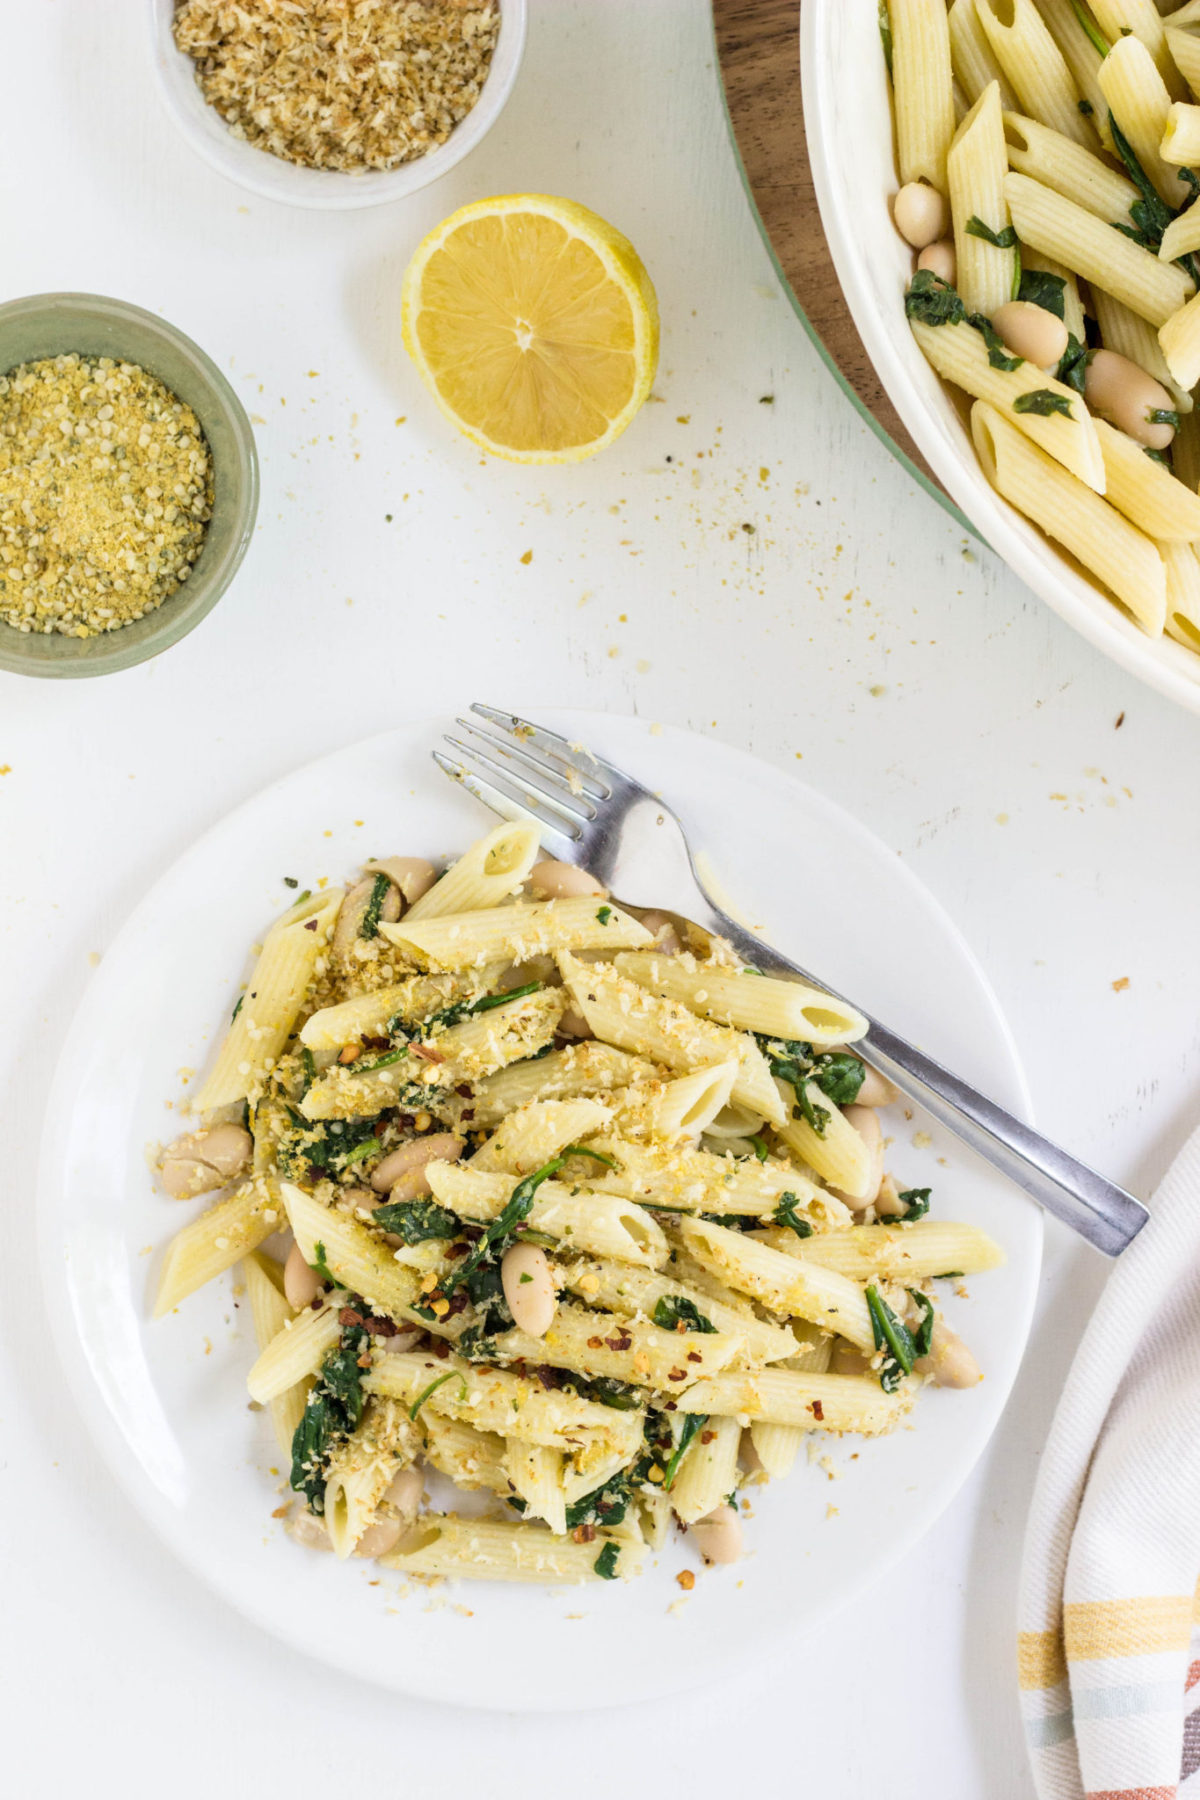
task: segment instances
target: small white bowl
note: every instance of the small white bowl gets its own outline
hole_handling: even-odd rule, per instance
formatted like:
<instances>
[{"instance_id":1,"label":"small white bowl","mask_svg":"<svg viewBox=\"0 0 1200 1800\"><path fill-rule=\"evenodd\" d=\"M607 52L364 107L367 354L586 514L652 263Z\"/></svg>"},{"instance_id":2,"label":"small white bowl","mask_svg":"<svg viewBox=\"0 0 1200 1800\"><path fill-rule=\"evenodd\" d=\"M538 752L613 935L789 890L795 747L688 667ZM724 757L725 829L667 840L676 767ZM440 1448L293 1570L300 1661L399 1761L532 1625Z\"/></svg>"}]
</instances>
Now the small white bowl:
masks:
<instances>
[{"instance_id":1,"label":"small white bowl","mask_svg":"<svg viewBox=\"0 0 1200 1800\"><path fill-rule=\"evenodd\" d=\"M801 11L800 52L806 138L821 218L845 300L878 375L929 467L981 536L1060 617L1119 666L1190 711L1200 713L1200 655L1167 637L1151 639L1068 558L993 490L980 467L969 432L946 387L924 359L909 328L902 297L912 272L912 254L891 223L890 198L897 188L890 102L879 37L876 0L807 0Z\"/></svg>"},{"instance_id":2,"label":"small white bowl","mask_svg":"<svg viewBox=\"0 0 1200 1800\"><path fill-rule=\"evenodd\" d=\"M527 0L500 0L501 27L489 72L477 104L440 147L392 170L355 173L309 169L290 163L235 137L217 111L202 97L192 59L177 49L171 32L176 0L147 0L158 84L165 107L192 148L218 172L264 198L319 210L355 209L403 199L446 174L481 142L503 109L513 87L524 53L527 25Z\"/></svg>"}]
</instances>

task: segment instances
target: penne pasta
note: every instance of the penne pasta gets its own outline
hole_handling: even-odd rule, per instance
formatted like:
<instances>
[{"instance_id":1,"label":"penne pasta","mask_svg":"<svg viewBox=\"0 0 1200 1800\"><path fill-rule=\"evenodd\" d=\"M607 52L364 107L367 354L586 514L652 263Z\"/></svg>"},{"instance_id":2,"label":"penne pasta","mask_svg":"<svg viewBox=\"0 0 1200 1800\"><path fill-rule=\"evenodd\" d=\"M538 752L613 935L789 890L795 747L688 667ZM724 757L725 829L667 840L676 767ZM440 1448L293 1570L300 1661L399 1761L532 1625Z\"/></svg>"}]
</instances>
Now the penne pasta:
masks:
<instances>
[{"instance_id":1,"label":"penne pasta","mask_svg":"<svg viewBox=\"0 0 1200 1800\"><path fill-rule=\"evenodd\" d=\"M1133 150L1141 166L1164 202L1173 209L1188 203L1194 192L1159 151L1171 115L1172 97L1145 43L1135 34L1116 41L1100 68L1100 84L1114 120Z\"/></svg>"},{"instance_id":2,"label":"penne pasta","mask_svg":"<svg viewBox=\"0 0 1200 1800\"><path fill-rule=\"evenodd\" d=\"M447 915L498 906L520 891L538 857L539 839L536 827L527 821L504 822L479 840L422 896L407 910L406 923L439 918Z\"/></svg>"},{"instance_id":3,"label":"penne pasta","mask_svg":"<svg viewBox=\"0 0 1200 1800\"><path fill-rule=\"evenodd\" d=\"M687 953L671 957L645 951L623 953L612 960L617 971L660 998L680 1002L698 1015L739 1030L778 1038L799 1039L818 1047L849 1044L866 1035L868 1021L853 1008L801 982L764 976L752 971L730 969L702 961Z\"/></svg>"},{"instance_id":4,"label":"penne pasta","mask_svg":"<svg viewBox=\"0 0 1200 1800\"><path fill-rule=\"evenodd\" d=\"M1003 121L1010 169L1034 180L1110 224L1130 222L1130 209L1139 199L1138 190L1126 176L1089 149L1036 120L1015 112L1006 112Z\"/></svg>"},{"instance_id":5,"label":"penne pasta","mask_svg":"<svg viewBox=\"0 0 1200 1800\"><path fill-rule=\"evenodd\" d=\"M757 1235L777 1249L806 1263L817 1263L854 1281L868 1282L879 1276L907 1284L952 1273L970 1276L1002 1266L1006 1258L999 1246L978 1227L923 1218L910 1224L855 1226L844 1232L806 1239L775 1229Z\"/></svg>"},{"instance_id":6,"label":"penne pasta","mask_svg":"<svg viewBox=\"0 0 1200 1800\"><path fill-rule=\"evenodd\" d=\"M1174 382L1188 389L1194 388L1200 380L1200 295L1193 297L1160 326L1158 334L1159 342Z\"/></svg>"},{"instance_id":7,"label":"penne pasta","mask_svg":"<svg viewBox=\"0 0 1200 1800\"><path fill-rule=\"evenodd\" d=\"M864 1350L874 1350L874 1337L865 1297L854 1281L817 1263L804 1264L748 1236L704 1220L687 1219L679 1225L680 1238L692 1255L725 1282L778 1312L790 1314L837 1333ZM798 1279L796 1269L804 1270Z\"/></svg>"},{"instance_id":8,"label":"penne pasta","mask_svg":"<svg viewBox=\"0 0 1200 1800\"><path fill-rule=\"evenodd\" d=\"M973 105L988 86L994 82L998 84L1001 103L1005 109L1015 109L1016 102L979 20L975 0L955 0L949 9L948 17L953 73L963 92L969 105Z\"/></svg>"},{"instance_id":9,"label":"penne pasta","mask_svg":"<svg viewBox=\"0 0 1200 1800\"><path fill-rule=\"evenodd\" d=\"M1032 0L977 0L978 17L992 50L1024 113L1042 120L1064 136L1085 145L1093 143L1093 132L1078 106L1081 97L1061 52Z\"/></svg>"},{"instance_id":10,"label":"penne pasta","mask_svg":"<svg viewBox=\"0 0 1200 1800\"><path fill-rule=\"evenodd\" d=\"M944 192L946 183L946 155L955 130L950 41L946 10L942 0L888 0L892 41L892 79L901 183L923 180Z\"/></svg>"},{"instance_id":11,"label":"penne pasta","mask_svg":"<svg viewBox=\"0 0 1200 1800\"><path fill-rule=\"evenodd\" d=\"M947 172L957 270L956 285L967 311L990 315L1015 296L1019 279L1019 262L1016 247L1004 248L991 240L1009 232L1010 220L1003 187L1008 165L999 83L995 82L986 87L959 126L948 153ZM984 239L974 228L981 222L992 236Z\"/></svg>"},{"instance_id":12,"label":"penne pasta","mask_svg":"<svg viewBox=\"0 0 1200 1800\"><path fill-rule=\"evenodd\" d=\"M810 1374L773 1369L746 1375L727 1373L696 1384L677 1402L680 1412L733 1417L751 1422L759 1420L829 1433L853 1432L873 1435L893 1429L911 1406L911 1394L902 1388L890 1394L883 1391L878 1381L868 1377Z\"/></svg>"},{"instance_id":13,"label":"penne pasta","mask_svg":"<svg viewBox=\"0 0 1200 1800\"><path fill-rule=\"evenodd\" d=\"M421 969L454 970L485 966L498 960L521 963L562 950L620 950L652 943L651 934L635 919L611 903L590 896L492 908L480 911L449 914L432 919L380 925L381 933Z\"/></svg>"},{"instance_id":14,"label":"penne pasta","mask_svg":"<svg viewBox=\"0 0 1200 1800\"><path fill-rule=\"evenodd\" d=\"M272 1179L256 1177L245 1183L176 1234L169 1244L160 1274L153 1315L160 1318L201 1287L247 1256L285 1223L279 1187Z\"/></svg>"},{"instance_id":15,"label":"penne pasta","mask_svg":"<svg viewBox=\"0 0 1200 1800\"><path fill-rule=\"evenodd\" d=\"M1200 537L1200 496L1174 477L1170 470L1146 455L1142 445L1103 421L1095 421L1105 459L1107 500L1148 535L1158 540L1189 541Z\"/></svg>"},{"instance_id":16,"label":"penne pasta","mask_svg":"<svg viewBox=\"0 0 1200 1800\"><path fill-rule=\"evenodd\" d=\"M640 1572L645 1547L632 1540L598 1536L594 1542L577 1544L537 1526L425 1513L409 1538L395 1551L380 1559L384 1566L417 1576L531 1582L542 1584L570 1584L601 1578L596 1566L606 1546L614 1549L613 1573L627 1579Z\"/></svg>"}]
</instances>

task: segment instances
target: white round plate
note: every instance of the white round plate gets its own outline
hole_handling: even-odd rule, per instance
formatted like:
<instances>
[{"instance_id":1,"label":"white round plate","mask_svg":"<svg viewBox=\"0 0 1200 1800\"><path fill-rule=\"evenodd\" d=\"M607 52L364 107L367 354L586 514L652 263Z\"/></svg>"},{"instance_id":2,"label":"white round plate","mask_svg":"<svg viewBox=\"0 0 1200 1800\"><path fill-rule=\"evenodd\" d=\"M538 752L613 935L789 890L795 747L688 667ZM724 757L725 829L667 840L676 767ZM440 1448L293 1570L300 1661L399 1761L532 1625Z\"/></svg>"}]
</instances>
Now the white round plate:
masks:
<instances>
[{"instance_id":1,"label":"white round plate","mask_svg":"<svg viewBox=\"0 0 1200 1800\"><path fill-rule=\"evenodd\" d=\"M341 1564L293 1545L272 1515L287 1497L267 1414L249 1411L244 1379L254 1355L251 1323L228 1275L155 1324L147 1316L164 1245L194 1211L156 1192L145 1148L180 1129L181 1078L203 1065L229 1016L251 942L292 897L282 878L339 880L365 858L394 852L449 857L489 826L489 815L430 763L444 722L425 720L351 746L290 775L229 815L165 874L107 953L75 1022L51 1095L39 1196L44 1270L68 1374L91 1429L135 1507L187 1566L242 1612L291 1645L357 1675L419 1697L508 1709L574 1709L646 1698L714 1678L817 1622L868 1586L932 1524L976 1462L1006 1401L1026 1341L1040 1264L1042 1220L1032 1204L933 1125L895 1109L892 1165L908 1184L933 1186L937 1214L980 1224L1006 1247L1007 1266L971 1282L971 1301L945 1300L988 1376L976 1392L924 1392L913 1429L876 1442L831 1440L827 1468L801 1458L788 1481L750 1490L749 1557L736 1568L702 1574L686 1599L673 1577L695 1557L675 1538L639 1581L554 1590L493 1583L430 1590L369 1564ZM545 721L639 776L674 805L729 894L765 935L1027 1118L1028 1104L1015 1049L984 976L953 925L895 855L826 799L751 756L702 738L625 719L549 710Z\"/></svg>"},{"instance_id":2,"label":"white round plate","mask_svg":"<svg viewBox=\"0 0 1200 1800\"><path fill-rule=\"evenodd\" d=\"M902 298L912 274L912 253L892 224L890 202L897 186L890 98L879 36L877 0L807 0L801 11L800 53L806 137L821 218L845 299L876 371L911 436L942 485L979 532L1039 597L1100 651L1153 688L1193 712L1200 712L1200 656L1169 638L1149 638L1083 572L991 488L979 465L968 430L946 387L925 360L908 326Z\"/></svg>"}]
</instances>

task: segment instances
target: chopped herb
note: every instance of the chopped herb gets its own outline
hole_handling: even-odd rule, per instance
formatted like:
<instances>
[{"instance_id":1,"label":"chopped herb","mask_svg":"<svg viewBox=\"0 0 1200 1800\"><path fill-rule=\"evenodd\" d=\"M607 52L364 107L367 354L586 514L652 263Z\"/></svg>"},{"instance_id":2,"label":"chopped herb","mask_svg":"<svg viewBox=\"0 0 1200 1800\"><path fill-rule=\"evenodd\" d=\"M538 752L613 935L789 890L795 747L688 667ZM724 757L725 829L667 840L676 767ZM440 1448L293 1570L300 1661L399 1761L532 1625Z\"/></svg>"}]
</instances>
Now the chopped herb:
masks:
<instances>
[{"instance_id":1,"label":"chopped herb","mask_svg":"<svg viewBox=\"0 0 1200 1800\"><path fill-rule=\"evenodd\" d=\"M306 901L312 897L312 891L308 889L304 889L298 896L294 905L299 905Z\"/></svg>"},{"instance_id":2,"label":"chopped herb","mask_svg":"<svg viewBox=\"0 0 1200 1800\"><path fill-rule=\"evenodd\" d=\"M599 923L603 926L607 926L613 914L613 909L607 905L603 905L597 910L596 917Z\"/></svg>"},{"instance_id":3,"label":"chopped herb","mask_svg":"<svg viewBox=\"0 0 1200 1800\"><path fill-rule=\"evenodd\" d=\"M324 1493L328 1459L337 1442L351 1433L359 1424L365 1404L359 1359L370 1345L367 1331L358 1325L345 1328L338 1343L327 1355L292 1438L291 1487L305 1494L310 1510L319 1517L324 1511ZM323 1246L316 1246L323 1262Z\"/></svg>"},{"instance_id":4,"label":"chopped herb","mask_svg":"<svg viewBox=\"0 0 1200 1800\"><path fill-rule=\"evenodd\" d=\"M450 1212L429 1199L420 1198L409 1201L385 1204L374 1210L371 1223L386 1232L400 1236L406 1245L411 1246L427 1241L451 1239L459 1235L461 1229L458 1219Z\"/></svg>"},{"instance_id":5,"label":"chopped herb","mask_svg":"<svg viewBox=\"0 0 1200 1800\"><path fill-rule=\"evenodd\" d=\"M597 1557L593 1565L594 1571L605 1580L616 1579L619 1554L618 1544L610 1540L604 1546Z\"/></svg>"},{"instance_id":6,"label":"chopped herb","mask_svg":"<svg viewBox=\"0 0 1200 1800\"><path fill-rule=\"evenodd\" d=\"M797 1196L789 1191L783 1194L775 1211L771 1216L774 1224L791 1229L799 1238L807 1238L813 1235L813 1227L810 1221L798 1212L799 1202Z\"/></svg>"},{"instance_id":7,"label":"chopped herb","mask_svg":"<svg viewBox=\"0 0 1200 1800\"><path fill-rule=\"evenodd\" d=\"M875 1286L871 1284L866 1289L866 1298L870 1315L875 1348L885 1352L879 1383L884 1391L890 1393L897 1389L903 1377L911 1373L915 1357L915 1345L911 1333L885 1302Z\"/></svg>"},{"instance_id":8,"label":"chopped herb","mask_svg":"<svg viewBox=\"0 0 1200 1800\"><path fill-rule=\"evenodd\" d=\"M1094 113L1094 109L1090 101L1086 99L1080 99L1077 103L1077 108L1080 113L1086 117L1091 117Z\"/></svg>"},{"instance_id":9,"label":"chopped herb","mask_svg":"<svg viewBox=\"0 0 1200 1800\"><path fill-rule=\"evenodd\" d=\"M242 1008L245 995L243 994L238 997L231 1014L231 1024L238 1016Z\"/></svg>"},{"instance_id":10,"label":"chopped herb","mask_svg":"<svg viewBox=\"0 0 1200 1800\"><path fill-rule=\"evenodd\" d=\"M629 1411L638 1410L643 1403L644 1394L639 1388L612 1377L582 1378L571 1373L566 1384L575 1389L581 1397L616 1410Z\"/></svg>"},{"instance_id":11,"label":"chopped herb","mask_svg":"<svg viewBox=\"0 0 1200 1800\"><path fill-rule=\"evenodd\" d=\"M297 879L292 877L284 877L282 880L284 885L291 889L296 889L299 885Z\"/></svg>"},{"instance_id":12,"label":"chopped herb","mask_svg":"<svg viewBox=\"0 0 1200 1800\"><path fill-rule=\"evenodd\" d=\"M900 1222L911 1222L926 1216L929 1210L932 1190L927 1188L899 1191L898 1198L905 1207L904 1212L897 1216Z\"/></svg>"},{"instance_id":13,"label":"chopped herb","mask_svg":"<svg viewBox=\"0 0 1200 1800\"><path fill-rule=\"evenodd\" d=\"M1018 413L1047 417L1053 414L1060 414L1070 419L1074 418L1068 398L1043 388L1030 391L1020 395L1013 401L1013 410Z\"/></svg>"},{"instance_id":14,"label":"chopped herb","mask_svg":"<svg viewBox=\"0 0 1200 1800\"><path fill-rule=\"evenodd\" d=\"M966 311L957 289L930 270L917 270L905 295L905 310L907 318L933 326L963 322L966 318Z\"/></svg>"},{"instance_id":15,"label":"chopped herb","mask_svg":"<svg viewBox=\"0 0 1200 1800\"><path fill-rule=\"evenodd\" d=\"M1067 348L1059 362L1055 375L1059 381L1083 396L1085 392L1086 374L1093 352L1073 334L1069 332Z\"/></svg>"},{"instance_id":16,"label":"chopped herb","mask_svg":"<svg viewBox=\"0 0 1200 1800\"><path fill-rule=\"evenodd\" d=\"M1152 408L1147 410L1146 419L1148 423L1168 425L1178 430L1180 426L1180 416L1178 411L1162 408Z\"/></svg>"},{"instance_id":17,"label":"chopped herb","mask_svg":"<svg viewBox=\"0 0 1200 1800\"><path fill-rule=\"evenodd\" d=\"M300 1059L303 1071L304 1080L300 1098L303 1098L308 1092L316 1078L316 1068L312 1050L305 1044L300 1051Z\"/></svg>"},{"instance_id":18,"label":"chopped herb","mask_svg":"<svg viewBox=\"0 0 1200 1800\"><path fill-rule=\"evenodd\" d=\"M749 1140L753 1148L755 1156L760 1163L766 1163L769 1153L765 1139L760 1135L754 1135Z\"/></svg>"},{"instance_id":19,"label":"chopped herb","mask_svg":"<svg viewBox=\"0 0 1200 1800\"><path fill-rule=\"evenodd\" d=\"M688 1413L684 1415L680 1436L667 1464L663 1484L664 1489L669 1491L672 1485L679 1467L689 1447L707 1422L706 1415Z\"/></svg>"},{"instance_id":20,"label":"chopped herb","mask_svg":"<svg viewBox=\"0 0 1200 1800\"><path fill-rule=\"evenodd\" d=\"M458 1379L462 1389L461 1397L465 1398L469 1390L464 1376L457 1370L450 1370L436 1378L423 1389L409 1409L409 1419L415 1421L421 1408L434 1392L451 1380Z\"/></svg>"},{"instance_id":21,"label":"chopped herb","mask_svg":"<svg viewBox=\"0 0 1200 1800\"><path fill-rule=\"evenodd\" d=\"M1111 47L1088 10L1081 0L1071 0L1071 5L1081 27L1093 46L1099 53L1101 57L1107 56Z\"/></svg>"},{"instance_id":22,"label":"chopped herb","mask_svg":"<svg viewBox=\"0 0 1200 1800\"><path fill-rule=\"evenodd\" d=\"M1005 226L998 234L986 225L978 216L973 214L968 220L965 228L967 233L983 240L994 247L1002 249L1011 249L1017 244L1016 230L1011 225Z\"/></svg>"},{"instance_id":23,"label":"chopped herb","mask_svg":"<svg viewBox=\"0 0 1200 1800\"><path fill-rule=\"evenodd\" d=\"M1065 278L1045 271L1025 268L1022 272L1018 296L1021 301L1039 306L1061 320L1065 320Z\"/></svg>"},{"instance_id":24,"label":"chopped herb","mask_svg":"<svg viewBox=\"0 0 1200 1800\"><path fill-rule=\"evenodd\" d=\"M455 1348L460 1356L472 1361L496 1362L498 1356L498 1348L494 1338L488 1334L484 1325L480 1323L469 1328L458 1338Z\"/></svg>"},{"instance_id":25,"label":"chopped herb","mask_svg":"<svg viewBox=\"0 0 1200 1800\"><path fill-rule=\"evenodd\" d=\"M357 1076L377 1071L397 1064L409 1055L408 1045L403 1045L366 1063L360 1061L351 1066L351 1073Z\"/></svg>"},{"instance_id":26,"label":"chopped herb","mask_svg":"<svg viewBox=\"0 0 1200 1800\"><path fill-rule=\"evenodd\" d=\"M716 1328L706 1316L702 1314L694 1302L684 1296L663 1295L656 1303L651 1316L654 1324L666 1330L677 1330L681 1324L687 1332L715 1333Z\"/></svg>"},{"instance_id":27,"label":"chopped herb","mask_svg":"<svg viewBox=\"0 0 1200 1800\"><path fill-rule=\"evenodd\" d=\"M372 1136L363 1139L349 1150L345 1152L341 1159L342 1171L363 1161L375 1152L378 1146L378 1141Z\"/></svg>"},{"instance_id":28,"label":"chopped herb","mask_svg":"<svg viewBox=\"0 0 1200 1800\"><path fill-rule=\"evenodd\" d=\"M918 1290L910 1289L906 1290L922 1314L921 1323L912 1335L914 1350L914 1362L928 1355L930 1351L935 1320L934 1308L930 1299Z\"/></svg>"},{"instance_id":29,"label":"chopped herb","mask_svg":"<svg viewBox=\"0 0 1200 1800\"><path fill-rule=\"evenodd\" d=\"M378 934L382 909L390 884L388 876L381 872L375 876L370 896L361 921L359 936L365 939L374 939Z\"/></svg>"}]
</instances>

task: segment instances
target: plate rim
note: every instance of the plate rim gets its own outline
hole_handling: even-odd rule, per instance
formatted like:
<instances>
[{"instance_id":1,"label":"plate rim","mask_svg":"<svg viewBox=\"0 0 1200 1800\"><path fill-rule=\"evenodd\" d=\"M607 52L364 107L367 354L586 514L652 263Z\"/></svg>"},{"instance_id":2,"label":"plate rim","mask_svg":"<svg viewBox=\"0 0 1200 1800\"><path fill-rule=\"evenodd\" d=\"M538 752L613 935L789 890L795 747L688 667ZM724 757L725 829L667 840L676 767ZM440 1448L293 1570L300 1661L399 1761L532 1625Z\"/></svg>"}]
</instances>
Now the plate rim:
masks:
<instances>
[{"instance_id":1,"label":"plate rim","mask_svg":"<svg viewBox=\"0 0 1200 1800\"><path fill-rule=\"evenodd\" d=\"M68 1025L49 1088L39 1153L36 1195L39 1272L57 1357L87 1433L137 1518L148 1525L164 1548L210 1595L313 1664L405 1698L451 1705L439 1680L422 1681L420 1670L363 1667L334 1643L299 1637L246 1587L230 1588L182 1531L171 1529L171 1512L148 1485L112 1413L77 1325L63 1247L52 1231L55 1201L63 1185L54 1157L66 1157L65 1141L54 1125L76 1081L76 1065L88 1037L78 1028L106 999L99 979L88 985ZM828 1619L848 1608L872 1582L892 1571L935 1526L984 1457L1008 1403L1028 1345L1044 1252L1045 1216L1014 1187L1013 1200L1028 1208L1034 1234L1026 1261L1018 1326L1021 1350L1008 1373L996 1416L972 1459L938 1490L932 1507L894 1532L882 1561L870 1565L797 1622L785 1617L764 1621L752 1647L732 1670L667 1672L655 1689L630 1697L574 1695L569 1703L534 1692L515 1700L509 1693L472 1692L469 1709L539 1714L599 1710L687 1691L761 1663L782 1640L807 1641ZM881 853L957 946L994 1023L1014 1093L1013 1109L1030 1125L1034 1116L1027 1078L1012 1029L975 951L941 901L883 839L837 802L789 771L736 745L666 723L657 730L684 743L696 741L803 796L806 803L877 854ZM282 788L326 764L423 733L432 752L449 715L436 714L341 744L282 773L229 809L183 847L150 885L106 950L105 963L123 942L136 939L143 916L154 910L159 891L235 819L258 809ZM611 720L624 728L649 731L648 722L633 715L578 708L539 707L547 722L574 735Z\"/></svg>"}]
</instances>

